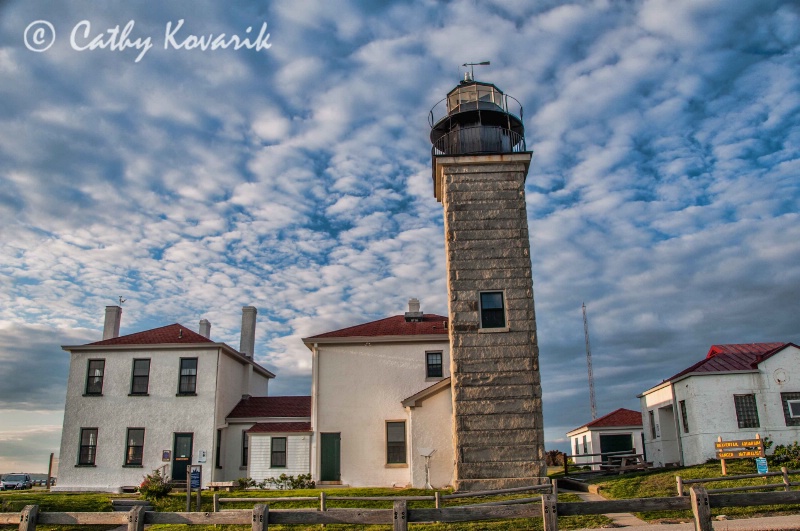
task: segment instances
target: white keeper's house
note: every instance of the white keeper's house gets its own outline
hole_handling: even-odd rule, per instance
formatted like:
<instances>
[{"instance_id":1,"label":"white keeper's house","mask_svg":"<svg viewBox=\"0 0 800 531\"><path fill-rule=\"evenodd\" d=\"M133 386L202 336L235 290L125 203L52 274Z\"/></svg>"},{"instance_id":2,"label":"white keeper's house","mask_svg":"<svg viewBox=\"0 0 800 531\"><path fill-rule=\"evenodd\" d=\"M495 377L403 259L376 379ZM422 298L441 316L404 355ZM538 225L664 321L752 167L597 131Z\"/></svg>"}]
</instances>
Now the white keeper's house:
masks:
<instances>
[{"instance_id":1,"label":"white keeper's house","mask_svg":"<svg viewBox=\"0 0 800 531\"><path fill-rule=\"evenodd\" d=\"M451 484L454 470L452 398L450 380L450 350L447 316L421 313L418 300L410 299L407 313L302 339L312 353L312 423L314 431L310 452L312 478L320 484L345 484L353 486L426 486L426 460L429 466L427 482L436 489Z\"/></svg>"},{"instance_id":2,"label":"white keeper's house","mask_svg":"<svg viewBox=\"0 0 800 531\"><path fill-rule=\"evenodd\" d=\"M251 397L266 397L269 380L276 375L253 361L256 308L243 307L241 345L239 350L210 339L210 325L207 320L200 321L199 334L178 323L119 337L121 310L120 306L108 306L102 341L87 344L61 347L71 354L57 484L52 490L67 491L77 490L118 492L125 487L139 485L146 474L159 469L174 481L185 481L187 464L203 464L203 486L210 481L230 480L243 476L242 465L247 463L247 438L242 432L264 423L275 423L272 428L287 420L308 422L308 418L287 417L263 401L256 410L263 415L248 415L246 424L234 412ZM288 435L296 426L282 426L276 435Z\"/></svg>"},{"instance_id":3,"label":"white keeper's house","mask_svg":"<svg viewBox=\"0 0 800 531\"><path fill-rule=\"evenodd\" d=\"M754 438L757 434L761 437L768 437L777 444L789 444L800 439L800 347L792 343L765 343L712 345L705 358L639 395L644 425L646 458L657 466L675 463L685 465L699 464L715 457L715 442L719 436L724 440L740 440Z\"/></svg>"}]
</instances>

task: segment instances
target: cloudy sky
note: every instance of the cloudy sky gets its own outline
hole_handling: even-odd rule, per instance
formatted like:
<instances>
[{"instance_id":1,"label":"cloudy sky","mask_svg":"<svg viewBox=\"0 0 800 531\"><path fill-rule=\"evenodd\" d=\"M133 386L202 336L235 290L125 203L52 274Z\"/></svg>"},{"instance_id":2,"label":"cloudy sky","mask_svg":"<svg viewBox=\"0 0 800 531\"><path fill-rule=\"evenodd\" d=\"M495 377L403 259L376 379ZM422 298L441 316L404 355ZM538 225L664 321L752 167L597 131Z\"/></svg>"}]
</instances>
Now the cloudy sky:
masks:
<instances>
[{"instance_id":1,"label":"cloudy sky","mask_svg":"<svg viewBox=\"0 0 800 531\"><path fill-rule=\"evenodd\" d=\"M424 312L447 314L442 212L432 193L427 113L460 79L461 63L491 60L475 77L493 82L523 103L528 147L535 153L526 186L543 378L547 448L565 448L563 433L590 420L581 303L587 303L599 414L621 407L638 408L637 394L702 358L712 343L800 341L800 159L800 6L788 0L474 1L172 1L168 2L12 0L0 4L0 471L45 471L48 452L58 451L68 358L59 345L95 341L101 338L104 307L125 298L122 334L178 322L194 328L202 317L212 321L212 338L237 347L242 305L259 307L257 359L277 374L272 394L310 393L310 356L299 338L404 312L408 297L420 297ZM259 41L261 49L189 49L193 36L225 34Z\"/></svg>"}]
</instances>

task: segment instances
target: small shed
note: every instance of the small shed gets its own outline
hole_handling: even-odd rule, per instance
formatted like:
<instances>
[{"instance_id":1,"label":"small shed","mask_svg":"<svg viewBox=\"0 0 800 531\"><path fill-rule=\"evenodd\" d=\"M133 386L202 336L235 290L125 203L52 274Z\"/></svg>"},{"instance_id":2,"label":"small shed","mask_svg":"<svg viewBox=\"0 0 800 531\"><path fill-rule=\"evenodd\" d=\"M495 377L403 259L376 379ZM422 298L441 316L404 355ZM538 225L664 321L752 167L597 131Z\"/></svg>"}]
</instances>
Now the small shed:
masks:
<instances>
[{"instance_id":1,"label":"small shed","mask_svg":"<svg viewBox=\"0 0 800 531\"><path fill-rule=\"evenodd\" d=\"M644 450L642 417L641 412L620 408L579 427L565 434L570 438L570 454L574 463L579 466L593 462L606 461L605 453L613 452L630 451L637 454L643 454ZM600 470L599 464L591 465L592 470Z\"/></svg>"}]
</instances>

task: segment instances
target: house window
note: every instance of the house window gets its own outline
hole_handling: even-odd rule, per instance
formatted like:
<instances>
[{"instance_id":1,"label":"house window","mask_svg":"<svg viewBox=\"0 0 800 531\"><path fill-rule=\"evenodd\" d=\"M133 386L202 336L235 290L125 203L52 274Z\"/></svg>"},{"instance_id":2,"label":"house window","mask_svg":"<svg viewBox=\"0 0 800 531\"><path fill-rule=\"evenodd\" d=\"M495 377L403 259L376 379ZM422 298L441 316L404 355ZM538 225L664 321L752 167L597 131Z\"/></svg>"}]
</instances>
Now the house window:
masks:
<instances>
[{"instance_id":1,"label":"house window","mask_svg":"<svg viewBox=\"0 0 800 531\"><path fill-rule=\"evenodd\" d=\"M754 394L748 394L746 395L734 395L735 406L738 424L739 428L755 428L760 426L756 402Z\"/></svg>"},{"instance_id":2,"label":"house window","mask_svg":"<svg viewBox=\"0 0 800 531\"><path fill-rule=\"evenodd\" d=\"M648 411L651 437L652 440L656 440L657 436L655 418L654 412L655 411L652 410Z\"/></svg>"},{"instance_id":3,"label":"house window","mask_svg":"<svg viewBox=\"0 0 800 531\"><path fill-rule=\"evenodd\" d=\"M82 428L80 435L80 443L79 450L78 465L95 465L97 442L98 428Z\"/></svg>"},{"instance_id":4,"label":"house window","mask_svg":"<svg viewBox=\"0 0 800 531\"><path fill-rule=\"evenodd\" d=\"M787 426L800 426L800 392L788 392L786 393L781 393L781 398L786 425Z\"/></svg>"},{"instance_id":5,"label":"house window","mask_svg":"<svg viewBox=\"0 0 800 531\"><path fill-rule=\"evenodd\" d=\"M406 432L405 421L399 421L395 422L386 422L387 460L387 464L402 464L406 463Z\"/></svg>"},{"instance_id":6,"label":"house window","mask_svg":"<svg viewBox=\"0 0 800 531\"><path fill-rule=\"evenodd\" d=\"M216 433L216 437L215 460L215 464L216 468L222 468L221 459L222 432L219 428Z\"/></svg>"},{"instance_id":7,"label":"house window","mask_svg":"<svg viewBox=\"0 0 800 531\"><path fill-rule=\"evenodd\" d=\"M143 451L145 430L142 428L128 428L126 442L125 465L137 465L141 466L143 461Z\"/></svg>"},{"instance_id":8,"label":"house window","mask_svg":"<svg viewBox=\"0 0 800 531\"><path fill-rule=\"evenodd\" d=\"M442 356L442 352L426 352L426 377L431 378L437 378L443 376Z\"/></svg>"},{"instance_id":9,"label":"house window","mask_svg":"<svg viewBox=\"0 0 800 531\"><path fill-rule=\"evenodd\" d=\"M148 395L149 381L150 359L134 359L133 362L131 389L130 393L133 395Z\"/></svg>"},{"instance_id":10,"label":"house window","mask_svg":"<svg viewBox=\"0 0 800 531\"><path fill-rule=\"evenodd\" d=\"M484 292L480 293L480 304L481 328L504 328L506 324L504 302L504 293L499 291L497 292Z\"/></svg>"},{"instance_id":11,"label":"house window","mask_svg":"<svg viewBox=\"0 0 800 531\"><path fill-rule=\"evenodd\" d=\"M93 359L88 361L86 385L85 394L90 395L102 395L103 382L104 376L104 369L105 359Z\"/></svg>"},{"instance_id":12,"label":"house window","mask_svg":"<svg viewBox=\"0 0 800 531\"><path fill-rule=\"evenodd\" d=\"M588 453L587 438L587 437L588 436L584 435L582 440L583 452L584 454Z\"/></svg>"},{"instance_id":13,"label":"house window","mask_svg":"<svg viewBox=\"0 0 800 531\"><path fill-rule=\"evenodd\" d=\"M574 440L574 453L575 455L579 455L580 454L579 447L579 441L577 437Z\"/></svg>"},{"instance_id":14,"label":"house window","mask_svg":"<svg viewBox=\"0 0 800 531\"><path fill-rule=\"evenodd\" d=\"M196 390L197 374L197 358L180 358L180 371L179 394L195 394Z\"/></svg>"},{"instance_id":15,"label":"house window","mask_svg":"<svg viewBox=\"0 0 800 531\"><path fill-rule=\"evenodd\" d=\"M247 467L248 463L248 450L249 446L248 435L245 431L242 432L241 455L241 467Z\"/></svg>"},{"instance_id":16,"label":"house window","mask_svg":"<svg viewBox=\"0 0 800 531\"><path fill-rule=\"evenodd\" d=\"M686 404L685 400L681 400L679 403L680 412L683 428L684 433L689 433L688 417L686 408Z\"/></svg>"},{"instance_id":17,"label":"house window","mask_svg":"<svg viewBox=\"0 0 800 531\"><path fill-rule=\"evenodd\" d=\"M287 437L273 437L271 440L271 447L270 468L285 468L287 459Z\"/></svg>"}]
</instances>

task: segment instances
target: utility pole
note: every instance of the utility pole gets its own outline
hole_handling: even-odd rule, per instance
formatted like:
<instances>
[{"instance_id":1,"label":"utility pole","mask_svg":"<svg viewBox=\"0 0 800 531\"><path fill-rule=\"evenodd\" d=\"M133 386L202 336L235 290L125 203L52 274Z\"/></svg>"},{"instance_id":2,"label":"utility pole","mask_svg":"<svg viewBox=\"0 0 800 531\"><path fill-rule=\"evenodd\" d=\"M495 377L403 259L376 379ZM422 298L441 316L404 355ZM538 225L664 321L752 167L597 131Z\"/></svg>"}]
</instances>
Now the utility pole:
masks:
<instances>
[{"instance_id":1,"label":"utility pole","mask_svg":"<svg viewBox=\"0 0 800 531\"><path fill-rule=\"evenodd\" d=\"M591 414L593 420L597 418L596 403L595 397L594 382L592 366L588 324L585 302L582 305L585 339L586 352L588 372L588 376L590 396Z\"/></svg>"}]
</instances>

